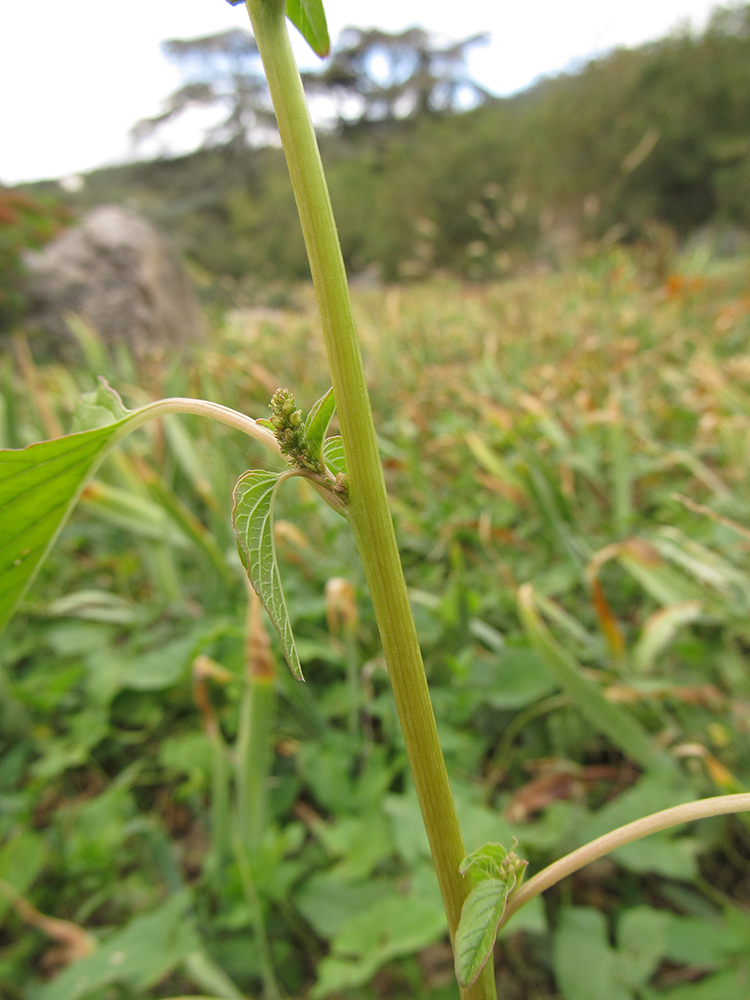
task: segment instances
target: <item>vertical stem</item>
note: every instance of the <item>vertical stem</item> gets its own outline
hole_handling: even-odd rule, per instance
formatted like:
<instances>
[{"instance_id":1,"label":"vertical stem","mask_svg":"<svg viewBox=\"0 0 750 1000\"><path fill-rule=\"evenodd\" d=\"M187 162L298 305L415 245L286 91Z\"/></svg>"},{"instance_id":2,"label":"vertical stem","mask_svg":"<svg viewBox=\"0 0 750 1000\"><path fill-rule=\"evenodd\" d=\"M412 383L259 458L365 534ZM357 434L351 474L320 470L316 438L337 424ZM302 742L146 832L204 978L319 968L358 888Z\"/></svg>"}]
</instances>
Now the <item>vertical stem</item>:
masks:
<instances>
[{"instance_id":1,"label":"vertical stem","mask_svg":"<svg viewBox=\"0 0 750 1000\"><path fill-rule=\"evenodd\" d=\"M349 699L349 731L353 744L356 742L357 746L361 748L361 730L359 722L359 698L360 694L359 659L354 631L347 625L344 632L347 664L347 683Z\"/></svg>"},{"instance_id":2,"label":"vertical stem","mask_svg":"<svg viewBox=\"0 0 750 1000\"><path fill-rule=\"evenodd\" d=\"M255 862L267 823L268 778L272 763L272 737L276 706L275 687L275 667L267 634L263 626L260 600L248 584L249 599L246 631L246 672L237 743L237 770L236 775L239 831L250 857Z\"/></svg>"},{"instance_id":3,"label":"vertical stem","mask_svg":"<svg viewBox=\"0 0 750 1000\"><path fill-rule=\"evenodd\" d=\"M431 848L452 941L471 885L457 870L465 852L453 797L450 789L392 523L346 275L318 147L287 32L284 0L245 0L264 65L299 212L319 308L347 464L349 495L348 517L356 539L373 604L409 760ZM467 1000L486 1000L494 995L494 977L490 962L475 985L461 992Z\"/></svg>"},{"instance_id":4,"label":"vertical stem","mask_svg":"<svg viewBox=\"0 0 750 1000\"><path fill-rule=\"evenodd\" d=\"M257 940L265 1000L278 1000L280 993L275 975L270 947L265 925L262 906L258 893L250 861L238 831L235 831L232 841L235 857L239 870L243 889L250 913Z\"/></svg>"}]
</instances>

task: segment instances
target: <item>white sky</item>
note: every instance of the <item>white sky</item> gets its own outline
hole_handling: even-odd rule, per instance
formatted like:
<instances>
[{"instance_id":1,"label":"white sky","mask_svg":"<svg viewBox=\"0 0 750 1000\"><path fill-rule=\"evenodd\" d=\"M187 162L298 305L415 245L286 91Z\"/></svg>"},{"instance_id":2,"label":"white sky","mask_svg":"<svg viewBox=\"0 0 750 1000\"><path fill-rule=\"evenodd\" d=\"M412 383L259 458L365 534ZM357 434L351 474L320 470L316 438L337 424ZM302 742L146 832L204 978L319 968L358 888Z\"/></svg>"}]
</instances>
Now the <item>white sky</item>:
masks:
<instances>
[{"instance_id":1,"label":"white sky","mask_svg":"<svg viewBox=\"0 0 750 1000\"><path fill-rule=\"evenodd\" d=\"M161 102L180 82L177 70L162 56L159 45L163 39L193 37L249 24L244 6L231 7L225 0L0 0L0 182L7 183L66 175L130 158L128 130L136 120L158 113ZM475 79L503 96L523 88L538 77L574 67L587 57L619 45L632 46L661 36L680 25L704 26L716 0L525 0L465 0L459 5L446 0L361 0L325 0L332 39L347 25L396 31L417 24L446 39L458 39L480 32L491 32L491 44L474 49L469 66ZM300 45L298 52L310 66L316 59Z\"/></svg>"}]
</instances>

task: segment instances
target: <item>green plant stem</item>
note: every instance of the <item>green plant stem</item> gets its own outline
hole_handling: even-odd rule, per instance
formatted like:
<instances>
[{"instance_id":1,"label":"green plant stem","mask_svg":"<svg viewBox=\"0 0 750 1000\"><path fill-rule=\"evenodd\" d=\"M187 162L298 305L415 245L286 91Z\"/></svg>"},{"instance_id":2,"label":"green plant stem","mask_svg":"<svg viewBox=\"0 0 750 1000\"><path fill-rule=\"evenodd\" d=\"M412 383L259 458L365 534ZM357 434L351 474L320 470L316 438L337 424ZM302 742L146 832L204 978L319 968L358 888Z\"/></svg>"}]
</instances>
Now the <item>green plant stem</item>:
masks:
<instances>
[{"instance_id":1,"label":"green plant stem","mask_svg":"<svg viewBox=\"0 0 750 1000\"><path fill-rule=\"evenodd\" d=\"M514 913L536 896L562 879L595 860L631 842L678 825L705 818L750 810L750 792L732 795L718 796L686 803L660 811L620 827L592 841L548 866L524 884L511 895L501 926L505 925Z\"/></svg>"},{"instance_id":2,"label":"green plant stem","mask_svg":"<svg viewBox=\"0 0 750 1000\"><path fill-rule=\"evenodd\" d=\"M275 673L269 642L262 625L260 600L248 583L249 598L246 631L246 656L245 687L241 704L237 747L236 774L238 823L241 837L251 859L255 862L266 827L267 819L268 780L272 764L272 736L276 712Z\"/></svg>"},{"instance_id":3,"label":"green plant stem","mask_svg":"<svg viewBox=\"0 0 750 1000\"><path fill-rule=\"evenodd\" d=\"M265 1000L279 1000L280 994L273 967L272 957L263 914L263 910L256 886L251 864L238 830L231 839L235 857L239 870L243 889L256 935Z\"/></svg>"},{"instance_id":4,"label":"green plant stem","mask_svg":"<svg viewBox=\"0 0 750 1000\"><path fill-rule=\"evenodd\" d=\"M359 721L360 683L360 665L355 633L352 627L346 626L344 630L344 641L346 653L347 673L347 683L349 699L349 732L353 742L361 743L361 730Z\"/></svg>"},{"instance_id":5,"label":"green plant stem","mask_svg":"<svg viewBox=\"0 0 750 1000\"><path fill-rule=\"evenodd\" d=\"M221 734L218 729L208 734L212 750L211 824L211 837L217 883L221 883L230 852L230 778L226 747Z\"/></svg>"},{"instance_id":6,"label":"green plant stem","mask_svg":"<svg viewBox=\"0 0 750 1000\"><path fill-rule=\"evenodd\" d=\"M247 0L246 4L267 77L301 221L319 308L348 470L349 503L348 518L354 532L374 608L407 751L453 940L465 898L472 887L458 869L464 854L464 846L439 740L419 645L410 608L391 517L346 275L318 147L286 28L284 0ZM495 995L492 969L462 995L477 1000Z\"/></svg>"},{"instance_id":7,"label":"green plant stem","mask_svg":"<svg viewBox=\"0 0 750 1000\"><path fill-rule=\"evenodd\" d=\"M239 430L258 441L279 455L281 454L279 446L274 434L257 423L254 419L221 404L205 400L186 397L171 397L156 401L141 408L133 417L124 432L118 436L117 440L154 418L176 413L190 414L206 416Z\"/></svg>"},{"instance_id":8,"label":"green plant stem","mask_svg":"<svg viewBox=\"0 0 750 1000\"><path fill-rule=\"evenodd\" d=\"M241 731L238 738L238 759L237 776L239 821L243 839L252 857L257 853L266 826L267 812L267 784L271 761L271 738L276 712L276 702L273 678L257 678L247 685L241 708Z\"/></svg>"}]
</instances>

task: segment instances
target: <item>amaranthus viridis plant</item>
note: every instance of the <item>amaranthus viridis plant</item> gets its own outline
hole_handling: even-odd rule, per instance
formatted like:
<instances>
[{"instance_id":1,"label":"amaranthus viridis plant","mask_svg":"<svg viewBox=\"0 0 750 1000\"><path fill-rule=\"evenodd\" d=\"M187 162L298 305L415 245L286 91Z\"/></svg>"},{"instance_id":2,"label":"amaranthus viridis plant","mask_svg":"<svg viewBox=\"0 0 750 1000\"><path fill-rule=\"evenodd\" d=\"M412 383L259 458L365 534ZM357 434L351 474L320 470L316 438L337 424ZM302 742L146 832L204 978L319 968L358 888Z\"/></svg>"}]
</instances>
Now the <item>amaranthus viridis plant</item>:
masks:
<instances>
[{"instance_id":1,"label":"amaranthus viridis plant","mask_svg":"<svg viewBox=\"0 0 750 1000\"><path fill-rule=\"evenodd\" d=\"M321 0L247 0L246 4L268 81L304 234L330 368L332 388L303 418L290 391L280 389L273 397L271 420L256 420L217 404L193 399L165 399L129 412L106 383L84 401L80 416L89 429L17 451L0 451L0 627L4 626L32 580L86 484L108 452L124 436L150 419L174 412L206 415L243 431L289 463L284 472L250 471L241 476L234 493L234 520L241 556L250 580L280 635L283 652L295 676L302 676L289 621L275 557L272 523L274 497L281 483L294 475L306 478L331 507L347 519L354 533L370 592L404 738L446 912L461 995L468 1000L489 1000L495 996L492 950L498 929L531 898L580 866L634 839L693 819L750 809L750 794L721 796L667 809L599 838L521 884L527 863L510 847L491 843L467 856L444 762L391 517L344 266L317 143L288 36L287 15L319 55L328 51L328 34ZM640 766L676 766L653 749L649 735L579 674L567 654L553 643L537 614L529 587L519 594L521 618L543 661L588 717ZM335 404L342 436L325 437Z\"/></svg>"}]
</instances>

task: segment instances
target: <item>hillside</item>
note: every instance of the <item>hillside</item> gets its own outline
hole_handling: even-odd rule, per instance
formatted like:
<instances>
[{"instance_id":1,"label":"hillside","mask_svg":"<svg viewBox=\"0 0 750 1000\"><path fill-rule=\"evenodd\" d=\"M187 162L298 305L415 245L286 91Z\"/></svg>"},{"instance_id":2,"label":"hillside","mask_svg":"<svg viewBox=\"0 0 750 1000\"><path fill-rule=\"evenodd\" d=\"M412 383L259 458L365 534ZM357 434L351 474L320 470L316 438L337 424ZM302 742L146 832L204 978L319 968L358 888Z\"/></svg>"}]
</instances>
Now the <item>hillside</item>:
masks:
<instances>
[{"instance_id":1,"label":"hillside","mask_svg":"<svg viewBox=\"0 0 750 1000\"><path fill-rule=\"evenodd\" d=\"M502 275L539 256L554 264L574 251L624 241L648 241L668 245L707 224L750 229L750 5L718 12L702 36L680 35L634 50L618 50L574 73L544 80L527 91L462 114L426 114L410 120L320 136L347 265L354 274L371 268L389 280L445 269L474 279ZM130 164L91 172L81 193L63 198L76 213L107 201L129 204L146 213L170 233L204 285L219 285L234 294L305 277L307 270L295 209L278 149L254 149L240 157L229 147L215 147L178 158ZM60 193L56 182L44 182L28 190Z\"/></svg>"}]
</instances>

